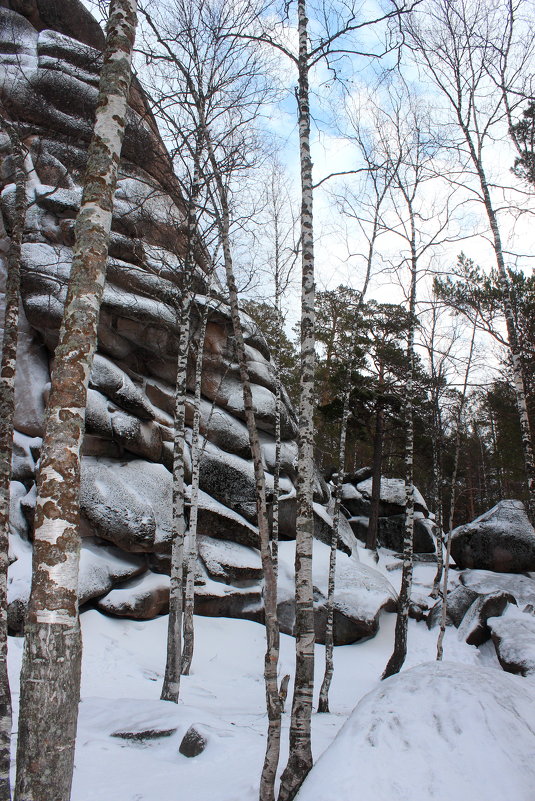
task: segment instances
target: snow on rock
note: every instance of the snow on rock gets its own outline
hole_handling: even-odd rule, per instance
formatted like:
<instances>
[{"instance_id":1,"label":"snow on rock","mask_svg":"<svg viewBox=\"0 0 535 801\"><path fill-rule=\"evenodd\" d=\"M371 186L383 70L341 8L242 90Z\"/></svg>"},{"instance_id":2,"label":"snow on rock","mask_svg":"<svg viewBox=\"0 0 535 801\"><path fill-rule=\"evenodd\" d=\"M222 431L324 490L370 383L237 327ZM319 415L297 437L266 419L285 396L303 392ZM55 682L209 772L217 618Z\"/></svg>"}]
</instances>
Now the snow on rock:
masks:
<instances>
[{"instance_id":1,"label":"snow on rock","mask_svg":"<svg viewBox=\"0 0 535 801\"><path fill-rule=\"evenodd\" d=\"M380 516L399 513L405 508L405 483L403 479L393 478L381 478L380 501ZM371 499L372 487L372 479L369 478L357 484L357 489L366 499ZM414 491L414 498L415 510L428 513L427 505L419 490L415 486Z\"/></svg>"},{"instance_id":2,"label":"snow on rock","mask_svg":"<svg viewBox=\"0 0 535 801\"><path fill-rule=\"evenodd\" d=\"M444 662L433 662L420 665L388 679L362 699L331 745L314 766L296 797L296 801L412 801L422 798L431 801L473 801L478 798L487 801L532 801L535 778L535 684L494 670Z\"/></svg>"},{"instance_id":3,"label":"snow on rock","mask_svg":"<svg viewBox=\"0 0 535 801\"><path fill-rule=\"evenodd\" d=\"M518 573L535 570L535 531L531 525L521 501L515 500L502 500L490 510L469 523L453 530L451 550L452 556L459 567L489 570L506 573Z\"/></svg>"},{"instance_id":4,"label":"snow on rock","mask_svg":"<svg viewBox=\"0 0 535 801\"><path fill-rule=\"evenodd\" d=\"M92 599L97 598L109 592L114 585L127 579L132 578L146 570L146 563L143 557L132 554L126 554L114 546L100 544L88 538L84 538L80 554L79 593L79 604L81 605Z\"/></svg>"},{"instance_id":5,"label":"snow on rock","mask_svg":"<svg viewBox=\"0 0 535 801\"><path fill-rule=\"evenodd\" d=\"M212 578L229 583L233 581L257 581L261 579L263 574L259 551L255 549L229 541L219 540L204 536L198 536L198 551L208 573Z\"/></svg>"},{"instance_id":6,"label":"snow on rock","mask_svg":"<svg viewBox=\"0 0 535 801\"><path fill-rule=\"evenodd\" d=\"M17 481L26 482L34 479L36 463L42 444L42 439L38 437L30 437L16 430L14 432L12 456L12 479Z\"/></svg>"},{"instance_id":7,"label":"snow on rock","mask_svg":"<svg viewBox=\"0 0 535 801\"><path fill-rule=\"evenodd\" d=\"M90 380L90 386L101 391L123 409L143 420L154 420L154 412L142 390L135 385L128 375L111 361L99 354L95 354Z\"/></svg>"},{"instance_id":8,"label":"snow on rock","mask_svg":"<svg viewBox=\"0 0 535 801\"><path fill-rule=\"evenodd\" d=\"M506 671L524 676L535 674L535 619L530 615L524 614L513 609L502 617L492 617L487 621L501 666Z\"/></svg>"},{"instance_id":9,"label":"snow on rock","mask_svg":"<svg viewBox=\"0 0 535 801\"><path fill-rule=\"evenodd\" d=\"M334 602L334 643L340 645L372 637L377 633L381 610L395 611L397 595L394 589L385 577L376 570L359 562L357 558L337 553ZM281 631L292 634L295 622L295 590L294 577L295 543L282 541L279 545L279 601L278 606ZM313 577L316 637L319 643L325 642L326 609L328 572L330 548L315 539L313 547Z\"/></svg>"},{"instance_id":10,"label":"snow on rock","mask_svg":"<svg viewBox=\"0 0 535 801\"><path fill-rule=\"evenodd\" d=\"M503 591L512 595L521 610L527 605L535 606L535 581L531 578L522 575L502 574L484 570L465 570L460 575L461 585L481 595L498 591Z\"/></svg>"},{"instance_id":11,"label":"snow on rock","mask_svg":"<svg viewBox=\"0 0 535 801\"><path fill-rule=\"evenodd\" d=\"M478 597L479 593L473 589L461 585L456 587L448 593L447 599L446 620L446 625L453 625L458 628L467 611ZM442 613L442 601L438 600L429 613L427 620L427 624L430 629L440 624Z\"/></svg>"},{"instance_id":12,"label":"snow on rock","mask_svg":"<svg viewBox=\"0 0 535 801\"><path fill-rule=\"evenodd\" d=\"M100 611L117 616L134 618L140 620L144 620L153 618L160 614L167 613L169 608L169 596L170 580L168 576L154 573L149 571L112 590L97 603L97 607Z\"/></svg>"},{"instance_id":13,"label":"snow on rock","mask_svg":"<svg viewBox=\"0 0 535 801\"><path fill-rule=\"evenodd\" d=\"M493 593L476 598L466 613L459 627L459 637L469 644L478 646L490 639L491 631L487 623L489 617L497 617L502 615L509 603L516 603L514 597L510 594L502 591L498 591Z\"/></svg>"}]
</instances>

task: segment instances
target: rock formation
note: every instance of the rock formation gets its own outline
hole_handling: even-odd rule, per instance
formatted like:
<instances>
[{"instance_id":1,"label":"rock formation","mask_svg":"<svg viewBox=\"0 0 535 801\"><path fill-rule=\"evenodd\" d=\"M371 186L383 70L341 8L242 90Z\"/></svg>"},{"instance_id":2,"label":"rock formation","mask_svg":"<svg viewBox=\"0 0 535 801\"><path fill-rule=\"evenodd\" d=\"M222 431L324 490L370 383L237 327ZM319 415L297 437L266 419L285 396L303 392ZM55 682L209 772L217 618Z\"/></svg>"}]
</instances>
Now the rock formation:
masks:
<instances>
[{"instance_id":1,"label":"rock formation","mask_svg":"<svg viewBox=\"0 0 535 801\"><path fill-rule=\"evenodd\" d=\"M106 284L100 318L98 347L89 387L81 484L81 603L94 602L108 614L148 617L167 611L170 548L174 393L177 350L177 302L181 288L185 239L184 206L170 160L138 83L133 83L113 219ZM77 212L97 90L103 33L78 0L63 0L60 13L54 0L0 0L0 97L6 113L15 122L28 153L26 161L28 204L21 270L23 311L18 356L12 508L13 562L10 578L10 631L20 633L29 589L31 524L35 498L35 473L40 449L50 371L69 278L74 221ZM254 479L229 312L222 293L208 296L205 255L200 246L196 253L189 390L192 386L201 312L208 304L210 311L204 354L201 407L203 444L199 522L199 554L196 580L198 612L262 618ZM274 375L266 343L252 322L244 316L246 348L269 488L274 455ZM295 538L295 501L296 417L284 393L282 417L282 536L287 539ZM7 142L0 140L2 237L10 231L14 192ZM316 483L316 535L328 543L332 521L325 507L330 495L319 474ZM348 559L356 545L349 524L342 529L341 546ZM376 609L365 611L371 623L393 593L386 580ZM188 400L187 423L192 424L193 394ZM186 481L190 481L190 458L186 452Z\"/></svg>"}]
</instances>

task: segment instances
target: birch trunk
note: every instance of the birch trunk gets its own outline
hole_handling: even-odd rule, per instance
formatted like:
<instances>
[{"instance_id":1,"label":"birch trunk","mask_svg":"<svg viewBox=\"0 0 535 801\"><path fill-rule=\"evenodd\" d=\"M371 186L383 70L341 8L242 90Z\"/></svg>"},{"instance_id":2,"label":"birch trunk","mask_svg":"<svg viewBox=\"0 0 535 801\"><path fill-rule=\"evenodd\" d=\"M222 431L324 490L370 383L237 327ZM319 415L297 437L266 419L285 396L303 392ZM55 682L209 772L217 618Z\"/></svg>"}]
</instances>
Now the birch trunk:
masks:
<instances>
[{"instance_id":1,"label":"birch trunk","mask_svg":"<svg viewBox=\"0 0 535 801\"><path fill-rule=\"evenodd\" d=\"M376 551L377 547L378 526L382 468L382 457L384 437L384 406L382 400L378 397L376 413L376 423L374 437L374 448L373 452L371 505L367 536L366 547L371 550ZM383 388L383 365L381 361L379 369L378 386L381 395Z\"/></svg>"},{"instance_id":2,"label":"birch trunk","mask_svg":"<svg viewBox=\"0 0 535 801\"><path fill-rule=\"evenodd\" d=\"M442 451L441 447L442 433L442 419L439 400L439 393L438 388L435 393L433 413L434 429L435 434L432 445L433 471L433 490L434 500L433 507L435 511L436 534L437 540L437 571L435 575L431 597L437 598L440 593L440 584L444 567L444 555L443 551L444 545L443 519L441 490L442 482Z\"/></svg>"},{"instance_id":3,"label":"birch trunk","mask_svg":"<svg viewBox=\"0 0 535 801\"><path fill-rule=\"evenodd\" d=\"M93 138L91 142L80 211L77 217L70 282L54 365L38 482L33 553L32 588L27 618L21 682L21 698L17 758L16 801L68 801L71 789L80 683L81 643L78 613L79 503L80 450L85 426L85 411L88 381L97 340L97 324L104 283L115 187L123 137L131 72L131 57L136 25L136 0L114 0L111 4Z\"/></svg>"},{"instance_id":4,"label":"birch trunk","mask_svg":"<svg viewBox=\"0 0 535 801\"><path fill-rule=\"evenodd\" d=\"M271 551L268 511L267 506L265 476L260 445L254 411L252 394L238 303L238 295L234 275L232 257L230 246L230 218L224 186L220 186L222 237L224 260L231 307L231 313L244 400L244 407L254 468L261 558L264 577L263 595L266 633L267 642L264 671L268 717L268 730L266 751L260 786L259 801L274 801L274 788L280 748L280 736L281 706L277 678L279 651L279 631L277 613L277 587Z\"/></svg>"},{"instance_id":5,"label":"birch trunk","mask_svg":"<svg viewBox=\"0 0 535 801\"><path fill-rule=\"evenodd\" d=\"M195 570L197 562L197 538L201 453L199 440L200 430L200 415L201 387L205 338L210 305L206 304L202 316L197 348L197 353L195 371L195 390L191 453L192 467L190 512L188 536L188 550L185 589L184 608L184 645L182 657L182 675L189 675L193 658L194 646L194 610Z\"/></svg>"},{"instance_id":6,"label":"birch trunk","mask_svg":"<svg viewBox=\"0 0 535 801\"><path fill-rule=\"evenodd\" d=\"M180 688L180 676L183 671L183 658L184 567L184 542L186 530L185 477L185 420L187 385L187 373L190 333L190 324L192 301L192 284L195 267L194 250L197 224L196 207L201 184L200 161L203 145L203 133L198 129L195 135L192 184L187 206L187 235L186 255L183 266L180 304L178 308L179 328L179 341L175 390L173 470L173 521L167 651L165 674L160 699L178 703Z\"/></svg>"},{"instance_id":7,"label":"birch trunk","mask_svg":"<svg viewBox=\"0 0 535 801\"><path fill-rule=\"evenodd\" d=\"M187 388L187 366L189 343L191 300L189 288L184 287L180 304L180 326L176 386L175 391L173 481L173 524L171 558L170 587L166 666L160 699L177 703L179 698L182 652L183 601L184 583L184 540L186 527L185 516L185 460L184 451L186 447L185 434L185 404Z\"/></svg>"},{"instance_id":8,"label":"birch trunk","mask_svg":"<svg viewBox=\"0 0 535 801\"><path fill-rule=\"evenodd\" d=\"M414 437L413 402L415 320L417 275L417 258L415 240L414 218L411 207L409 206L411 225L411 284L409 308L412 318L408 338L407 354L408 368L406 391L405 424L406 428L405 463L405 529L403 549L403 562L401 586L398 601L398 612L396 621L394 649L382 676L382 680L399 672L406 658L408 621L411 598L413 567L414 501L413 465Z\"/></svg>"},{"instance_id":9,"label":"birch trunk","mask_svg":"<svg viewBox=\"0 0 535 801\"><path fill-rule=\"evenodd\" d=\"M302 204L301 210L302 285L301 334L301 384L299 416L297 511L295 576L296 584L296 668L290 730L290 750L288 762L281 778L279 801L291 801L294 797L313 764L311 745L311 721L314 679L314 644L315 640L312 575L313 511L313 449L314 429L313 422L315 349L313 205L312 163L310 149L309 66L306 0L298 0L298 24L299 46L298 71L298 102Z\"/></svg>"},{"instance_id":10,"label":"birch trunk","mask_svg":"<svg viewBox=\"0 0 535 801\"><path fill-rule=\"evenodd\" d=\"M456 499L456 485L459 462L461 439L461 428L469 377L474 349L477 324L477 316L473 327L470 348L456 423L457 425L450 498L449 521L448 519L449 529L443 578L441 620L437 644L437 662L443 659L443 641L445 633L447 613L447 595L451 550L452 534Z\"/></svg>"},{"instance_id":11,"label":"birch trunk","mask_svg":"<svg viewBox=\"0 0 535 801\"><path fill-rule=\"evenodd\" d=\"M492 234L492 242L497 264L499 282L503 297L503 306L509 347L510 351L514 390L520 423L523 453L527 485L528 513L531 523L535 525L535 461L532 436L527 405L521 353L515 320L511 295L512 289L509 282L505 265L502 242L497 216L492 201L489 186L480 155L476 150L470 131L464 123L458 109L458 120L466 140L472 161L478 174L485 209Z\"/></svg>"},{"instance_id":12,"label":"birch trunk","mask_svg":"<svg viewBox=\"0 0 535 801\"><path fill-rule=\"evenodd\" d=\"M15 192L15 206L6 261L5 309L0 374L0 801L10 801L11 796L10 779L10 753L12 718L11 696L7 664L7 588L9 537L10 488L15 402L15 379L20 293L20 261L27 203L26 192L26 178L24 149L15 126L4 118L0 126L8 136L14 172Z\"/></svg>"},{"instance_id":13,"label":"birch trunk","mask_svg":"<svg viewBox=\"0 0 535 801\"><path fill-rule=\"evenodd\" d=\"M336 559L339 536L339 525L342 487L344 478L346 442L349 413L349 390L344 393L339 445L338 470L333 517L333 529L330 553L328 583L327 612L325 643L325 671L319 698L318 712L329 713L329 692L334 670L333 654L334 648L334 602Z\"/></svg>"}]
</instances>

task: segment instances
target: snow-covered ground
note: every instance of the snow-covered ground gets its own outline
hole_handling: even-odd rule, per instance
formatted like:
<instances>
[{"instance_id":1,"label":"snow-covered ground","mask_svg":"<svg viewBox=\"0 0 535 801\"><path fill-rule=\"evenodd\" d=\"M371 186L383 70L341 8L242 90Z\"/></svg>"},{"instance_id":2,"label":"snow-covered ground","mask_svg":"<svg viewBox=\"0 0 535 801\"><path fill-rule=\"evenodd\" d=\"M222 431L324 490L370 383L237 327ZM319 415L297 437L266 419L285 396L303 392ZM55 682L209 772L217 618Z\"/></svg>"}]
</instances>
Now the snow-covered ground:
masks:
<instances>
[{"instance_id":1,"label":"snow-covered ground","mask_svg":"<svg viewBox=\"0 0 535 801\"><path fill-rule=\"evenodd\" d=\"M196 617L196 640L192 675L182 678L180 704L159 701L165 658L167 616L144 622L109 618L92 609L82 615L84 646L82 692L72 801L252 801L258 797L258 782L265 749L266 719L263 674L264 627L252 622L218 618ZM335 671L331 693L331 714L313 714L313 758L320 758L363 695L398 679L380 684L379 678L392 649L395 620L394 614L383 613L378 635L369 641L335 648ZM401 738L390 737L387 747L392 749L392 759L366 766L366 781L373 784L376 769L384 795L370 791L366 798L393 801L428 801L430 797L443 801L452 797L445 786L443 795L430 795L429 782L412 754L401 786L395 774L408 747ZM498 663L491 642L478 649L459 641L457 629L447 628L444 657L449 661L483 668L482 682L488 684L488 671L492 671L531 694L535 692L534 680L504 675ZM422 741L427 738L430 724L440 728L440 719L432 723L433 681L415 678L399 709L413 715L413 732L422 719ZM435 659L437 629L429 631L425 623L409 622L409 653L404 670ZM179 754L180 741L191 724L198 724L208 741L205 751L193 759ZM16 684L22 653L22 639L11 639L9 656L15 707L19 699ZM294 639L282 634L280 674L293 673ZM415 572L415 595L424 593L434 574L434 565L419 565ZM317 794L308 784L306 799L325 801L325 769L318 777ZM279 767L286 765L291 685L283 725L283 749ZM316 646L316 691L320 685L324 667L324 646ZM120 733L141 733L149 731L165 732L167 736L140 739L111 736ZM378 566L395 586L399 582L400 570L386 571L384 556ZM362 787L356 795L346 781L346 792L336 797L341 801L362 797ZM514 789L503 801L525 801L533 786L516 795ZM478 734L477 727L459 743L470 742L473 751L485 745L473 740ZM528 710L527 727L535 731L535 702ZM354 774L359 774L359 755L364 754L361 742L354 752ZM351 745L345 732L342 764L346 767ZM436 708L441 716L456 700L451 697ZM336 755L330 757L329 771L336 770ZM476 800L476 795L459 794L455 798ZM472 793L478 782L472 777L467 786ZM485 801L496 796L482 793L476 801ZM451 743L451 756L456 759L456 745ZM449 735L455 737L455 726L449 726ZM426 764L434 755L426 754ZM368 699L365 714L370 715Z\"/></svg>"}]
</instances>

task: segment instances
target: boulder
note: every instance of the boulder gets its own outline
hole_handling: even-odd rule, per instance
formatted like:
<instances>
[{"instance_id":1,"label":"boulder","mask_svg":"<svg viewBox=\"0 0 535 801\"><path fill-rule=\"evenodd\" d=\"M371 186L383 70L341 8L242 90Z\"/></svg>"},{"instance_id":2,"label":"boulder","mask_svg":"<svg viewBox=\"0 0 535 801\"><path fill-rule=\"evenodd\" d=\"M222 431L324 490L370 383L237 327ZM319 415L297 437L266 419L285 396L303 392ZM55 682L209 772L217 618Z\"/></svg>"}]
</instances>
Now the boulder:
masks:
<instances>
[{"instance_id":1,"label":"boulder","mask_svg":"<svg viewBox=\"0 0 535 801\"><path fill-rule=\"evenodd\" d=\"M113 590L97 602L97 608L104 613L121 617L127 617L139 620L146 620L168 612L169 608L169 593L170 581L168 576L153 573L149 571L137 577L132 579Z\"/></svg>"},{"instance_id":2,"label":"boulder","mask_svg":"<svg viewBox=\"0 0 535 801\"><path fill-rule=\"evenodd\" d=\"M498 659L503 669L508 672L525 676L535 674L535 619L531 616L519 613L513 616L491 618L487 621L497 653Z\"/></svg>"},{"instance_id":3,"label":"boulder","mask_svg":"<svg viewBox=\"0 0 535 801\"><path fill-rule=\"evenodd\" d=\"M380 517L402 514L405 508L405 483L403 479L393 478L381 478L380 499L379 513ZM421 512L426 516L429 514L426 502L416 486L414 489L414 505L415 511ZM359 482L356 488L362 495L366 499L370 500L372 492L372 478L368 478Z\"/></svg>"},{"instance_id":4,"label":"boulder","mask_svg":"<svg viewBox=\"0 0 535 801\"><path fill-rule=\"evenodd\" d=\"M395 611L397 598L394 588L381 573L359 562L357 558L338 553L336 565L334 604L334 641L336 645L347 644L372 637L378 632L380 611ZM294 634L295 614L294 564L295 558L295 545L291 542L281 542L279 546L279 595L278 612L281 631L288 634ZM328 571L330 548L315 539L313 550L313 574L316 639L318 643L325 643L326 608Z\"/></svg>"},{"instance_id":5,"label":"boulder","mask_svg":"<svg viewBox=\"0 0 535 801\"><path fill-rule=\"evenodd\" d=\"M467 644L478 646L490 639L491 635L491 630L487 624L488 618L501 616L509 603L516 603L512 595L504 592L496 592L491 594L480 596L476 599L467 611L459 627L459 637L464 640Z\"/></svg>"},{"instance_id":6,"label":"boulder","mask_svg":"<svg viewBox=\"0 0 535 801\"><path fill-rule=\"evenodd\" d=\"M519 608L522 609L527 605L535 606L535 581L531 578L523 575L503 574L482 570L465 570L460 575L460 582L466 588L481 595L502 591L508 593L513 596Z\"/></svg>"},{"instance_id":7,"label":"boulder","mask_svg":"<svg viewBox=\"0 0 535 801\"><path fill-rule=\"evenodd\" d=\"M206 733L206 727L197 724L190 726L182 739L179 748L179 753L189 758L197 756L204 751L208 743L208 737Z\"/></svg>"},{"instance_id":8,"label":"boulder","mask_svg":"<svg viewBox=\"0 0 535 801\"><path fill-rule=\"evenodd\" d=\"M454 529L452 533L451 554L459 568L472 568L507 573L520 573L535 570L535 531L529 521L522 502L515 500L505 500L499 502L496 506L470 523Z\"/></svg>"},{"instance_id":9,"label":"boulder","mask_svg":"<svg viewBox=\"0 0 535 801\"><path fill-rule=\"evenodd\" d=\"M378 518L378 545L399 552L403 552L403 543L405 531L405 513ZM434 554L436 550L432 533L434 525L429 519L415 515L414 522L414 538L413 543L414 553ZM366 542L369 518L366 516L350 517L349 522L356 537L363 542Z\"/></svg>"},{"instance_id":10,"label":"boulder","mask_svg":"<svg viewBox=\"0 0 535 801\"><path fill-rule=\"evenodd\" d=\"M499 801L532 801L535 778L533 755L535 748L535 687L532 683L494 669L443 662L431 662L406 670L382 682L361 700L330 746L320 757L308 775L296 796L296 801L389 801L416 798Z\"/></svg>"},{"instance_id":11,"label":"boulder","mask_svg":"<svg viewBox=\"0 0 535 801\"><path fill-rule=\"evenodd\" d=\"M295 533L297 513L297 506L296 495L292 494L279 497L279 536L283 539L295 539ZM314 526L314 537L325 544L330 545L332 539L333 523L332 517L326 509L316 502L313 506ZM348 555L357 552L357 543L350 524L344 516L340 514L339 521L339 535L338 548Z\"/></svg>"},{"instance_id":12,"label":"boulder","mask_svg":"<svg viewBox=\"0 0 535 801\"><path fill-rule=\"evenodd\" d=\"M466 613L473 603L480 595L476 590L463 586L457 586L449 592L447 598L446 625L453 625L458 628ZM427 624L430 629L435 626L440 625L442 612L442 602L440 599L432 608L429 613L427 620Z\"/></svg>"},{"instance_id":13,"label":"boulder","mask_svg":"<svg viewBox=\"0 0 535 801\"><path fill-rule=\"evenodd\" d=\"M218 581L229 583L257 582L261 579L263 574L259 552L255 549L232 542L219 540L205 536L198 536L198 552L210 577Z\"/></svg>"}]
</instances>

